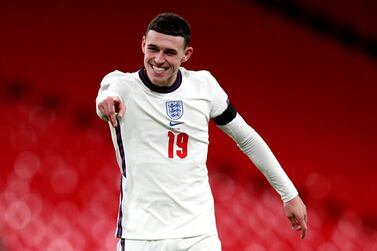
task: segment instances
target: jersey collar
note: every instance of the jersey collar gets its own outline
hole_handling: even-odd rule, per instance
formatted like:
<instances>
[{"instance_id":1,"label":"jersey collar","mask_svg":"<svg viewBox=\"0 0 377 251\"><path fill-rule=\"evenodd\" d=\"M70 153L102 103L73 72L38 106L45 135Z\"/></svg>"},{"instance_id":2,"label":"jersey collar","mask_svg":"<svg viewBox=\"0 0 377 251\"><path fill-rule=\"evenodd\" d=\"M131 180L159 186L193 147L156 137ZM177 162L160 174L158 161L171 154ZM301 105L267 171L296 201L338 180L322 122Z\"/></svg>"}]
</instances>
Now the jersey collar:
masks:
<instances>
[{"instance_id":1,"label":"jersey collar","mask_svg":"<svg viewBox=\"0 0 377 251\"><path fill-rule=\"evenodd\" d=\"M147 75L145 68L143 66L138 72L138 74L143 83L150 89L153 91L160 93L169 93L174 91L180 87L182 80L182 75L180 70L178 70L177 77L175 81L171 86L165 87L157 86L151 82L148 76Z\"/></svg>"}]
</instances>

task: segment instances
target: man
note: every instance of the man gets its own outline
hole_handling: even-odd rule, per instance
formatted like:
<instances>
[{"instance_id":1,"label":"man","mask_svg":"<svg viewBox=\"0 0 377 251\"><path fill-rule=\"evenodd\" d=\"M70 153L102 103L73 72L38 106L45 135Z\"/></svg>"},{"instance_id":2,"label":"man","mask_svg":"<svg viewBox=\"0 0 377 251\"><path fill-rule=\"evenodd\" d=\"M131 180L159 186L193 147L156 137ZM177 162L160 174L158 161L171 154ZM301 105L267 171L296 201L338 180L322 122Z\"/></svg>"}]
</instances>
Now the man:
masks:
<instances>
[{"instance_id":1,"label":"man","mask_svg":"<svg viewBox=\"0 0 377 251\"><path fill-rule=\"evenodd\" d=\"M103 79L96 102L98 116L109 122L117 159L121 172L121 193L118 223L116 234L120 239L117 250L170 250L217 251L222 249L217 234L214 212L214 204L208 180L206 164L208 141L208 124L210 118L238 144L241 150L250 158L266 177L282 198L285 212L295 230L301 231L301 238L305 237L307 229L306 209L295 188L264 141L242 118L233 107L226 94L211 74L206 71L188 71L180 65L187 61L194 51L190 44L190 26L183 18L172 13L163 13L154 18L150 23L141 43L144 56L144 67L140 70L132 73L112 72Z\"/></svg>"}]
</instances>

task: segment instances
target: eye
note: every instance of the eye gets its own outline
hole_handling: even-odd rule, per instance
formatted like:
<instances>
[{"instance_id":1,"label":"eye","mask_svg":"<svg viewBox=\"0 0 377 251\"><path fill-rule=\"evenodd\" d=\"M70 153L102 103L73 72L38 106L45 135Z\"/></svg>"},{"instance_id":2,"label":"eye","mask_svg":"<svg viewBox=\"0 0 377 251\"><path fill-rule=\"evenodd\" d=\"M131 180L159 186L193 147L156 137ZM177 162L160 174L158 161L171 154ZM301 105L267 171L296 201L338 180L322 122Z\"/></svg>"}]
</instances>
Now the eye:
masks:
<instances>
[{"instance_id":1,"label":"eye","mask_svg":"<svg viewBox=\"0 0 377 251\"><path fill-rule=\"evenodd\" d=\"M174 50L166 50L165 53L169 56L173 56L177 55L177 52Z\"/></svg>"}]
</instances>

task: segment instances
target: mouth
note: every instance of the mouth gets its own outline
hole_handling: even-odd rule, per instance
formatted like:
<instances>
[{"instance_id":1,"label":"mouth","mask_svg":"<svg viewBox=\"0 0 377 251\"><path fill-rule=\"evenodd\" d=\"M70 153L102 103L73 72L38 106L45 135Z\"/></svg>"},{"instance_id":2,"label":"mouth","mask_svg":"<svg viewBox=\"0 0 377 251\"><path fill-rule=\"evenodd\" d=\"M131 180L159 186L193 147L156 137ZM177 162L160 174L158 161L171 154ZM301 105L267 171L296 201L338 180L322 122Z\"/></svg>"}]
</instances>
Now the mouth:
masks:
<instances>
[{"instance_id":1,"label":"mouth","mask_svg":"<svg viewBox=\"0 0 377 251\"><path fill-rule=\"evenodd\" d=\"M161 74L165 72L168 68L155 66L156 65L150 65L153 70L156 74Z\"/></svg>"}]
</instances>

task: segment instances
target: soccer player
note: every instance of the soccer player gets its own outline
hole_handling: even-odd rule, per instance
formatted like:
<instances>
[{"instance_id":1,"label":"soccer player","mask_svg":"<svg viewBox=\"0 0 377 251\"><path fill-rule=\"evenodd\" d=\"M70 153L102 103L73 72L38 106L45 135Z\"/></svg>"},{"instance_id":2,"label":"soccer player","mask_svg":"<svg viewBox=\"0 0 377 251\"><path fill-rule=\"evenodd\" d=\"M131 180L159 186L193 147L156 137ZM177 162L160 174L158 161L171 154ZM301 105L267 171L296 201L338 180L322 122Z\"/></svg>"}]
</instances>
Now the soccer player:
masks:
<instances>
[{"instance_id":1,"label":"soccer player","mask_svg":"<svg viewBox=\"0 0 377 251\"><path fill-rule=\"evenodd\" d=\"M306 208L299 196L297 191L267 145L253 128L246 123L229 100L227 95L212 75L207 71L190 71L180 66L192 56L193 49L190 45L190 25L181 17L172 13L162 13L154 18L149 24L141 43L144 59L144 66L137 72L125 73L118 71L111 72L103 78L96 102L97 113L102 119L109 121L112 138L121 174L120 206L116 235L119 239L117 249L134 251L149 250L165 250L220 251L221 247L216 228L213 197L209 185L206 164L208 144L208 125L210 118L227 134L231 137L266 177L270 183L281 196L285 213L294 229L301 232L301 238L305 237L307 230L307 217Z\"/></svg>"}]
</instances>

